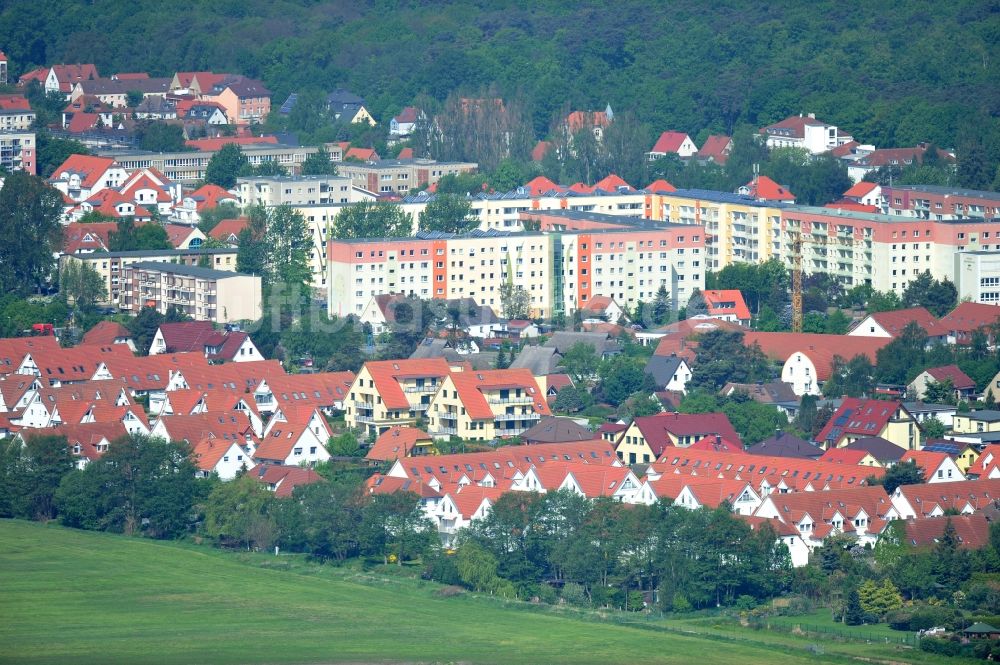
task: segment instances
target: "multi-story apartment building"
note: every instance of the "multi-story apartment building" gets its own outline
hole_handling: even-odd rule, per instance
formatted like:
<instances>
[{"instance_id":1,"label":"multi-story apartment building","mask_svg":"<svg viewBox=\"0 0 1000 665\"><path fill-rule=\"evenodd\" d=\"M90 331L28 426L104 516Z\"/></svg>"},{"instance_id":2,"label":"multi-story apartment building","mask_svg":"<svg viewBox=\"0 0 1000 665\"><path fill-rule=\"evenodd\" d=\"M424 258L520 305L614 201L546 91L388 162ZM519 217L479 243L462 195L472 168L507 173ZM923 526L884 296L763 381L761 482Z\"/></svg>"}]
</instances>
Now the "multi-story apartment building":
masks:
<instances>
[{"instance_id":1,"label":"multi-story apartment building","mask_svg":"<svg viewBox=\"0 0 1000 665\"><path fill-rule=\"evenodd\" d=\"M151 307L164 314L173 306L195 319L220 324L259 319L262 314L261 276L251 275L200 267L157 262L140 262L126 266L123 271L122 308L135 314L145 307Z\"/></svg>"},{"instance_id":2,"label":"multi-story apartment building","mask_svg":"<svg viewBox=\"0 0 1000 665\"><path fill-rule=\"evenodd\" d=\"M379 435L391 427L414 425L418 417L423 417L429 408L432 400L452 370L443 358L434 359L374 361L366 362L351 385L345 405L345 420L347 427L361 430L368 434Z\"/></svg>"},{"instance_id":3,"label":"multi-story apartment building","mask_svg":"<svg viewBox=\"0 0 1000 665\"><path fill-rule=\"evenodd\" d=\"M450 373L430 400L427 412L428 431L435 438L446 438L456 436L465 439L493 440L499 438L518 436L536 424L542 415L550 415L544 392L528 369L506 369L489 371L464 371Z\"/></svg>"},{"instance_id":4,"label":"multi-story apartment building","mask_svg":"<svg viewBox=\"0 0 1000 665\"><path fill-rule=\"evenodd\" d=\"M927 185L910 185L906 186L882 186L882 213L894 216L909 217L926 220L946 221L951 220L987 221L1000 219L1000 193L996 192Z\"/></svg>"},{"instance_id":5,"label":"multi-story apartment building","mask_svg":"<svg viewBox=\"0 0 1000 665\"><path fill-rule=\"evenodd\" d=\"M784 204L761 202L751 198L731 193L692 189L658 193L652 197L651 208L652 218L685 225L704 225L706 237L706 264L709 269L717 271L735 262L746 262L755 263L765 261L774 256L774 249L768 240L772 229L779 227Z\"/></svg>"},{"instance_id":6,"label":"multi-story apartment building","mask_svg":"<svg viewBox=\"0 0 1000 665\"><path fill-rule=\"evenodd\" d=\"M0 94L0 131L25 131L30 130L35 120L36 116L27 99L22 95Z\"/></svg>"},{"instance_id":7,"label":"multi-story apartment building","mask_svg":"<svg viewBox=\"0 0 1000 665\"><path fill-rule=\"evenodd\" d=\"M954 281L960 301L967 300L978 303L1000 305L1000 251L964 251L955 253Z\"/></svg>"},{"instance_id":8,"label":"multi-story apartment building","mask_svg":"<svg viewBox=\"0 0 1000 665\"><path fill-rule=\"evenodd\" d=\"M157 262L188 266L207 265L218 271L236 271L237 248L199 248L182 250L148 250L113 252L96 252L80 253L64 256L60 259L61 263L68 261L77 261L96 271L104 282L108 296L108 304L121 305L125 282L124 278L125 270L130 266L137 263Z\"/></svg>"},{"instance_id":9,"label":"multi-story apartment building","mask_svg":"<svg viewBox=\"0 0 1000 665\"><path fill-rule=\"evenodd\" d=\"M200 150L185 152L161 153L148 151L111 149L97 151L100 155L114 158L119 165L130 171L143 168L154 168L172 181L184 184L193 184L204 180L205 172L208 162L215 153L215 150ZM298 173L301 169L301 164L309 155L318 151L318 147L290 146L273 143L252 143L239 145L250 165L257 166L268 161L276 162L293 173Z\"/></svg>"},{"instance_id":10,"label":"multi-story apartment building","mask_svg":"<svg viewBox=\"0 0 1000 665\"><path fill-rule=\"evenodd\" d=\"M331 240L328 249L328 305L330 313L358 315L373 296L394 293L412 294L422 298L473 298L478 304L501 310L500 289L507 280L524 288L529 296L532 316L545 317L574 311L595 296L611 297L620 305L634 306L638 301L651 301L661 285L666 287L675 306L686 302L695 288L704 288L705 237L703 227L653 222L641 219L561 210L524 214L540 224L540 230L527 233L477 230L465 235L420 233L408 238Z\"/></svg>"},{"instance_id":11,"label":"multi-story apartment building","mask_svg":"<svg viewBox=\"0 0 1000 665\"><path fill-rule=\"evenodd\" d=\"M345 204L359 201L361 197L355 190L349 178L334 176L314 176L266 176L244 177L237 179L236 191L240 207L246 207L252 205L274 206L286 204L294 206L309 205Z\"/></svg>"},{"instance_id":12,"label":"multi-story apartment building","mask_svg":"<svg viewBox=\"0 0 1000 665\"><path fill-rule=\"evenodd\" d=\"M21 170L34 175L36 171L36 138L34 132L16 130L10 131L0 130L0 167L10 171Z\"/></svg>"},{"instance_id":13,"label":"multi-story apartment building","mask_svg":"<svg viewBox=\"0 0 1000 665\"><path fill-rule=\"evenodd\" d=\"M341 176L351 179L354 185L371 192L382 194L396 194L401 196L420 186L436 184L443 176L474 172L478 168L478 164L461 162L438 162L431 159L382 160L371 162L356 162L346 161L338 164L338 171Z\"/></svg>"}]
</instances>

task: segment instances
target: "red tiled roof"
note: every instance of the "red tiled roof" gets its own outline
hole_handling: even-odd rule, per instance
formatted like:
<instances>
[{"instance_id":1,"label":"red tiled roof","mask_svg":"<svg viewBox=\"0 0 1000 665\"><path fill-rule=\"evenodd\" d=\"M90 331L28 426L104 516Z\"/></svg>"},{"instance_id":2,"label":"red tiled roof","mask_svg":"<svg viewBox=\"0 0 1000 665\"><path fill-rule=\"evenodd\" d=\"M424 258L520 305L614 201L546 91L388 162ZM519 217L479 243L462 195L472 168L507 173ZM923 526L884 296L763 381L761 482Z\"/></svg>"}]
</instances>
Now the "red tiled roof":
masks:
<instances>
[{"instance_id":1,"label":"red tiled roof","mask_svg":"<svg viewBox=\"0 0 1000 665\"><path fill-rule=\"evenodd\" d=\"M279 498L287 498L291 496L295 487L323 481L322 477L312 469L297 466L275 465L263 465L251 475L264 484L270 486L275 486L275 496Z\"/></svg>"},{"instance_id":2,"label":"red tiled roof","mask_svg":"<svg viewBox=\"0 0 1000 665\"><path fill-rule=\"evenodd\" d=\"M911 461L924 470L924 481L929 482L934 478L936 470L950 457L947 453L922 450L907 450L900 459L900 463L910 462Z\"/></svg>"},{"instance_id":3,"label":"red tiled roof","mask_svg":"<svg viewBox=\"0 0 1000 665\"><path fill-rule=\"evenodd\" d=\"M413 148L407 147L401 150L397 156L397 159L403 160L404 159L413 159L414 155Z\"/></svg>"},{"instance_id":4,"label":"red tiled roof","mask_svg":"<svg viewBox=\"0 0 1000 665\"><path fill-rule=\"evenodd\" d=\"M392 410L409 409L409 403L397 377L434 377L441 380L451 372L447 361L442 358L430 358L428 359L409 359L378 361L372 361L365 363L365 367L371 375L377 390L387 408Z\"/></svg>"},{"instance_id":5,"label":"red tiled roof","mask_svg":"<svg viewBox=\"0 0 1000 665\"><path fill-rule=\"evenodd\" d=\"M838 512L844 519L845 525L863 510L870 519L876 518L884 519L893 508L890 498L880 484L822 491L782 493L773 493L768 496L778 509L780 521L791 524L798 524L807 513L816 524L827 524Z\"/></svg>"},{"instance_id":6,"label":"red tiled roof","mask_svg":"<svg viewBox=\"0 0 1000 665\"><path fill-rule=\"evenodd\" d=\"M650 152L657 153L677 153L684 141L689 138L686 133L673 131L666 131L661 134Z\"/></svg>"},{"instance_id":7,"label":"red tiled roof","mask_svg":"<svg viewBox=\"0 0 1000 665\"><path fill-rule=\"evenodd\" d=\"M95 113L78 112L80 113L74 113L66 128L69 133L83 133L94 129L98 124L100 120L100 115Z\"/></svg>"},{"instance_id":8,"label":"red tiled roof","mask_svg":"<svg viewBox=\"0 0 1000 665\"><path fill-rule=\"evenodd\" d=\"M473 420L494 419L494 414L488 403L484 391L506 388L513 389L520 388L533 399L534 412L543 415L551 415L545 396L540 389L536 380L529 369L506 369L502 370L467 371L454 372L450 375L460 399L468 414Z\"/></svg>"},{"instance_id":9,"label":"red tiled roof","mask_svg":"<svg viewBox=\"0 0 1000 665\"><path fill-rule=\"evenodd\" d=\"M960 390L974 389L976 386L975 382L956 365L948 365L924 370L937 382L942 382L951 379L953 388Z\"/></svg>"},{"instance_id":10,"label":"red tiled roof","mask_svg":"<svg viewBox=\"0 0 1000 665\"><path fill-rule=\"evenodd\" d=\"M946 330L942 329L938 321L929 311L921 307L874 313L869 316L894 338L902 333L905 328L909 323L914 322L930 336L940 336L946 334ZM1000 316L1000 309L996 313Z\"/></svg>"},{"instance_id":11,"label":"red tiled roof","mask_svg":"<svg viewBox=\"0 0 1000 665\"><path fill-rule=\"evenodd\" d=\"M853 140L835 147L828 152L835 157L840 158L847 157L856 153L856 149L861 145L858 141L853 141Z\"/></svg>"},{"instance_id":12,"label":"red tiled roof","mask_svg":"<svg viewBox=\"0 0 1000 665\"><path fill-rule=\"evenodd\" d=\"M531 159L535 162L541 162L546 154L553 146L552 142L546 141L538 141L533 148L531 152Z\"/></svg>"},{"instance_id":13,"label":"red tiled roof","mask_svg":"<svg viewBox=\"0 0 1000 665\"><path fill-rule=\"evenodd\" d=\"M538 176L524 185L530 191L530 195L534 197L541 196L549 192L554 191L560 192L564 189L551 180L544 176Z\"/></svg>"},{"instance_id":14,"label":"red tiled roof","mask_svg":"<svg viewBox=\"0 0 1000 665\"><path fill-rule=\"evenodd\" d=\"M239 442L228 441L223 439L213 438L209 437L195 443L191 444L191 457L200 470L207 472L213 471L219 462L232 448L235 444L241 450Z\"/></svg>"},{"instance_id":15,"label":"red tiled roof","mask_svg":"<svg viewBox=\"0 0 1000 665\"><path fill-rule=\"evenodd\" d=\"M760 129L760 134L767 134L769 129L787 129L791 130L793 136L797 138L804 138L806 126L823 126L825 123L814 118L807 116L800 115L798 116L791 116L781 121Z\"/></svg>"},{"instance_id":16,"label":"red tiled roof","mask_svg":"<svg viewBox=\"0 0 1000 665\"><path fill-rule=\"evenodd\" d=\"M96 185L108 169L115 165L115 160L112 158L72 154L53 172L53 178L59 179L65 172L81 174L81 185L85 188L91 188Z\"/></svg>"},{"instance_id":17,"label":"red tiled roof","mask_svg":"<svg viewBox=\"0 0 1000 665\"><path fill-rule=\"evenodd\" d=\"M309 423L314 414L319 414L318 420L324 429L324 433L316 437L322 442L326 442L332 434L326 421L315 407L299 409L295 407L282 407L281 412L285 417L285 421L274 423L273 419L253 456L258 460L283 460L287 459L303 434L307 432Z\"/></svg>"},{"instance_id":18,"label":"red tiled roof","mask_svg":"<svg viewBox=\"0 0 1000 665\"><path fill-rule=\"evenodd\" d=\"M616 193L623 190L634 190L631 186L620 177L612 173L596 183L593 187L592 191L600 190L611 193Z\"/></svg>"},{"instance_id":19,"label":"red tiled roof","mask_svg":"<svg viewBox=\"0 0 1000 665\"><path fill-rule=\"evenodd\" d=\"M113 344L118 339L132 338L132 334L129 330L119 323L105 320L98 323L85 334L82 339L80 345L106 345Z\"/></svg>"},{"instance_id":20,"label":"red tiled roof","mask_svg":"<svg viewBox=\"0 0 1000 665\"><path fill-rule=\"evenodd\" d=\"M669 435L680 437L694 436L700 438L709 435L719 435L724 439L742 446L742 441L724 412L694 414L666 413L635 418L634 422L656 458L662 455L666 448L673 446Z\"/></svg>"},{"instance_id":21,"label":"red tiled roof","mask_svg":"<svg viewBox=\"0 0 1000 665\"><path fill-rule=\"evenodd\" d=\"M221 220L208 234L211 238L222 241L227 241L232 236L238 239L240 233L247 227L249 219L244 216L239 218Z\"/></svg>"},{"instance_id":22,"label":"red tiled roof","mask_svg":"<svg viewBox=\"0 0 1000 665\"><path fill-rule=\"evenodd\" d=\"M65 383L91 380L102 363L118 361L129 362L135 359L134 354L126 345L113 344L99 347L91 346L68 348L60 348L30 353L40 373L40 379L44 385L54 381Z\"/></svg>"},{"instance_id":23,"label":"red tiled roof","mask_svg":"<svg viewBox=\"0 0 1000 665\"><path fill-rule=\"evenodd\" d=\"M702 295L710 315L717 315L734 314L741 321L748 321L752 318L741 292L736 289L728 290L702 290Z\"/></svg>"},{"instance_id":24,"label":"red tiled roof","mask_svg":"<svg viewBox=\"0 0 1000 665\"><path fill-rule=\"evenodd\" d=\"M172 374L183 370L186 374L200 368L207 370L209 364L202 353L180 353L178 354L165 354L153 356L104 358L101 363L113 377L112 381L131 391L165 390Z\"/></svg>"},{"instance_id":25,"label":"red tiled roof","mask_svg":"<svg viewBox=\"0 0 1000 665\"><path fill-rule=\"evenodd\" d=\"M576 132L586 127L606 127L610 125L611 121L604 111L585 112L583 111L573 111L565 118L565 123L570 132Z\"/></svg>"},{"instance_id":26,"label":"red tiled roof","mask_svg":"<svg viewBox=\"0 0 1000 665\"><path fill-rule=\"evenodd\" d=\"M179 248L197 231L197 227L168 223L163 225L168 237L168 240L174 248Z\"/></svg>"},{"instance_id":27,"label":"red tiled roof","mask_svg":"<svg viewBox=\"0 0 1000 665\"><path fill-rule=\"evenodd\" d=\"M237 202L237 197L223 188L213 184L206 184L201 187L184 198L190 198L196 202L196 208L199 212L204 209L215 208L223 201L229 200L230 201Z\"/></svg>"},{"instance_id":28,"label":"red tiled roof","mask_svg":"<svg viewBox=\"0 0 1000 665\"><path fill-rule=\"evenodd\" d=\"M689 448L695 450L714 451L718 452L739 453L745 452L742 444L729 440L718 435L709 435L692 444Z\"/></svg>"},{"instance_id":29,"label":"red tiled roof","mask_svg":"<svg viewBox=\"0 0 1000 665\"><path fill-rule=\"evenodd\" d=\"M30 103L24 95L14 94L0 94L0 111L31 111Z\"/></svg>"},{"instance_id":30,"label":"red tiled roof","mask_svg":"<svg viewBox=\"0 0 1000 665\"><path fill-rule=\"evenodd\" d=\"M344 154L344 159L357 159L361 161L377 161L379 157L375 150L370 148L359 148L351 147Z\"/></svg>"},{"instance_id":31,"label":"red tiled roof","mask_svg":"<svg viewBox=\"0 0 1000 665\"><path fill-rule=\"evenodd\" d=\"M159 332L163 339L168 353L185 352L204 352L204 343L207 338L216 334L212 323L207 321L187 321L174 323L164 323L160 325Z\"/></svg>"},{"instance_id":32,"label":"red tiled roof","mask_svg":"<svg viewBox=\"0 0 1000 665\"><path fill-rule=\"evenodd\" d=\"M904 485L897 488L896 494L906 499L918 517L926 517L939 508L942 512L952 509L958 511L964 510L968 506L977 512L993 506L1000 500L1000 479L989 479L981 478L977 480L963 480L950 482Z\"/></svg>"},{"instance_id":33,"label":"red tiled roof","mask_svg":"<svg viewBox=\"0 0 1000 665\"><path fill-rule=\"evenodd\" d=\"M270 388L275 399L283 407L292 404L310 405L322 408L332 408L336 402L340 402L348 396L349 390L356 377L355 373L348 371L322 372L312 374L289 374L273 376L267 379L267 384Z\"/></svg>"},{"instance_id":34,"label":"red tiled roof","mask_svg":"<svg viewBox=\"0 0 1000 665\"><path fill-rule=\"evenodd\" d=\"M766 201L787 201L794 202L796 196L787 189L770 178L764 175L759 175L756 182L752 181L745 186L750 190L750 196L756 199Z\"/></svg>"},{"instance_id":35,"label":"red tiled roof","mask_svg":"<svg viewBox=\"0 0 1000 665\"><path fill-rule=\"evenodd\" d=\"M846 198L853 198L858 199L862 198L880 186L876 183L864 181L860 181L844 192L843 197Z\"/></svg>"},{"instance_id":36,"label":"red tiled roof","mask_svg":"<svg viewBox=\"0 0 1000 665\"><path fill-rule=\"evenodd\" d=\"M818 459L820 462L857 465L869 454L866 450L843 448L830 448L821 455Z\"/></svg>"},{"instance_id":37,"label":"red tiled roof","mask_svg":"<svg viewBox=\"0 0 1000 665\"><path fill-rule=\"evenodd\" d=\"M904 166L914 164L921 164L929 146L925 144L912 147L880 149L875 150L869 154L859 158L856 162L863 166L874 168L891 165ZM940 148L936 150L941 161L954 162L955 158L952 154Z\"/></svg>"},{"instance_id":38,"label":"red tiled roof","mask_svg":"<svg viewBox=\"0 0 1000 665\"><path fill-rule=\"evenodd\" d=\"M961 548L972 550L982 549L990 542L990 522L983 513L974 513L969 515L963 515L945 516L910 520L905 523L906 538L904 542L914 547L931 547L935 546L943 534L949 520L954 528Z\"/></svg>"},{"instance_id":39,"label":"red tiled roof","mask_svg":"<svg viewBox=\"0 0 1000 665\"><path fill-rule=\"evenodd\" d=\"M872 205L866 205L850 200L843 199L841 200L829 203L824 206L825 208L843 210L847 210L866 213L879 213L879 207Z\"/></svg>"},{"instance_id":40,"label":"red tiled roof","mask_svg":"<svg viewBox=\"0 0 1000 665\"><path fill-rule=\"evenodd\" d=\"M1000 306L970 302L961 302L955 309L940 319L939 323L943 329L956 334L960 342L964 342L966 338L976 329L989 326L1000 319Z\"/></svg>"},{"instance_id":41,"label":"red tiled roof","mask_svg":"<svg viewBox=\"0 0 1000 665\"><path fill-rule=\"evenodd\" d=\"M418 442L425 442L429 445L432 441L431 437L425 432L417 428L393 426L379 436L367 453L366 458L372 460L392 461L399 458L408 457Z\"/></svg>"},{"instance_id":42,"label":"red tiled roof","mask_svg":"<svg viewBox=\"0 0 1000 665\"><path fill-rule=\"evenodd\" d=\"M77 82L94 79L98 79L98 72L94 64L72 64L70 65L53 65L52 70L54 70L60 87L60 92L68 93Z\"/></svg>"},{"instance_id":43,"label":"red tiled roof","mask_svg":"<svg viewBox=\"0 0 1000 665\"><path fill-rule=\"evenodd\" d=\"M801 353L809 358L814 365L819 382L828 379L832 371L834 357L838 356L847 361L858 355L865 355L873 364L876 360L876 352L890 342L890 338L862 337L808 333L762 332L746 332L742 341L746 346L758 345L767 357L784 362L795 353Z\"/></svg>"},{"instance_id":44,"label":"red tiled roof","mask_svg":"<svg viewBox=\"0 0 1000 665\"><path fill-rule=\"evenodd\" d=\"M826 442L835 447L846 434L868 437L880 436L889 422L903 407L902 402L894 401L854 398L845 398L839 408L825 425L816 438L820 443Z\"/></svg>"},{"instance_id":45,"label":"red tiled roof","mask_svg":"<svg viewBox=\"0 0 1000 665\"><path fill-rule=\"evenodd\" d=\"M731 137L723 135L710 135L696 154L696 158L704 160L710 159L718 164L723 165L727 162L732 145L732 141Z\"/></svg>"},{"instance_id":46,"label":"red tiled roof","mask_svg":"<svg viewBox=\"0 0 1000 665\"><path fill-rule=\"evenodd\" d=\"M79 223L71 223L63 226L63 253L71 254L83 251L107 251L109 246L109 233L117 229L117 222L96 222L83 224Z\"/></svg>"},{"instance_id":47,"label":"red tiled roof","mask_svg":"<svg viewBox=\"0 0 1000 665\"><path fill-rule=\"evenodd\" d=\"M256 440L252 425L247 414L241 411L228 410L226 411L208 411L203 413L166 415L160 417L160 422L169 434L170 439L174 441L186 441L193 446L206 439L219 439L227 444L234 443L242 447L246 444L248 436L251 440Z\"/></svg>"},{"instance_id":48,"label":"red tiled roof","mask_svg":"<svg viewBox=\"0 0 1000 665\"><path fill-rule=\"evenodd\" d=\"M664 179L657 179L648 185L644 190L655 193L668 192L673 192L677 191L675 187Z\"/></svg>"},{"instance_id":49,"label":"red tiled roof","mask_svg":"<svg viewBox=\"0 0 1000 665\"><path fill-rule=\"evenodd\" d=\"M40 84L44 84L47 78L50 68L42 67L30 71L20 76L18 83L19 86L24 86L32 82L37 82Z\"/></svg>"}]
</instances>

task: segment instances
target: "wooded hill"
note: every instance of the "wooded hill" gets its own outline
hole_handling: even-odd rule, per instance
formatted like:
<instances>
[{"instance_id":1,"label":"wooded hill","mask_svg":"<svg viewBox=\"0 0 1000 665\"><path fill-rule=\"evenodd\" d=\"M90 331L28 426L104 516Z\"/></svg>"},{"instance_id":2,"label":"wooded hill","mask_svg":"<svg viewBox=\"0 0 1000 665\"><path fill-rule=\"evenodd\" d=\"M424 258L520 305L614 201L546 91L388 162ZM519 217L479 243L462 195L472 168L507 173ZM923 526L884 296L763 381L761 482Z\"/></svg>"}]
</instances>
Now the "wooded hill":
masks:
<instances>
[{"instance_id":1,"label":"wooded hill","mask_svg":"<svg viewBox=\"0 0 1000 665\"><path fill-rule=\"evenodd\" d=\"M118 71L143 71L166 76L178 70L234 71L263 79L279 104L289 92L342 86L366 97L373 114L383 122L423 94L440 103L453 91L480 91L492 87L505 98L520 97L539 138L547 133L553 118L565 108L630 111L655 130L683 129L698 142L709 133L730 133L736 125L763 126L793 113L810 112L877 146L913 145L923 139L948 148L981 143L994 169L1000 155L1000 72L995 46L1000 42L1000 13L995 2L980 0L851 3L727 0L706 5L698 0L676 0L668 3L538 0L528 9L510 0L434 2L375 1L362 4L305 0L133 1L114 0L10 2L0 11L0 33L15 76L34 66L64 62L95 62L103 76Z\"/></svg>"}]
</instances>

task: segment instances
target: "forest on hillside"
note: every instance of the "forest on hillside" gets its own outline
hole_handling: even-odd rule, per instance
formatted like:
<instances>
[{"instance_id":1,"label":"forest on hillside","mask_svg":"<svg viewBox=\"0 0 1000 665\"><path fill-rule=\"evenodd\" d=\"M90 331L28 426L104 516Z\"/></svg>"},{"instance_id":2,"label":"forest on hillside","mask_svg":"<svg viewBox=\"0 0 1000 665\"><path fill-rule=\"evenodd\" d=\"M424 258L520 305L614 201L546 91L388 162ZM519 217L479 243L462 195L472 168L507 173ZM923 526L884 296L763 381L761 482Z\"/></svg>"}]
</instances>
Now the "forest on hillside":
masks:
<instances>
[{"instance_id":1,"label":"forest on hillside","mask_svg":"<svg viewBox=\"0 0 1000 665\"><path fill-rule=\"evenodd\" d=\"M991 175L1000 161L1000 69L995 46L1000 43L1000 5L994 0L872 2L864 3L724 0L707 4L698 0L594 2L539 0L528 7L512 0L323 2L316 0L178 0L168 3L149 0L41 0L9 2L0 11L0 48L8 54L15 75L41 64L94 61L102 75L139 70L166 77L178 70L232 71L263 79L279 104L288 93L345 87L365 97L373 114L383 122L414 100L443 106L449 94L493 91L507 99L516 99L529 117L536 139L548 135L553 119L566 109L603 109L609 102L616 112L629 112L654 133L673 128L689 133L698 144L710 133L732 133L738 127L760 127L794 113L810 112L854 134L861 141L882 147L905 146L927 141L962 152L974 146L988 155Z\"/></svg>"}]
</instances>

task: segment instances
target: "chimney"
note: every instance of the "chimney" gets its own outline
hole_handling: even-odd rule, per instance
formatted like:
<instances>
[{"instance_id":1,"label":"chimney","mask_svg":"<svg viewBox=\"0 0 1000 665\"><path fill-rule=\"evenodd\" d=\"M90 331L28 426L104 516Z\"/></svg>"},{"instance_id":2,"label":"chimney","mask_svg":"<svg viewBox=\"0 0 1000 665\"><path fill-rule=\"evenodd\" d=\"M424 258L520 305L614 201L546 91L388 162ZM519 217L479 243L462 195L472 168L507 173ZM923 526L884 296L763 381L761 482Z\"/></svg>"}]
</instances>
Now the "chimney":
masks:
<instances>
[{"instance_id":1,"label":"chimney","mask_svg":"<svg viewBox=\"0 0 1000 665\"><path fill-rule=\"evenodd\" d=\"M722 446L721 445L722 442L721 435L716 434L716 445Z\"/></svg>"}]
</instances>

